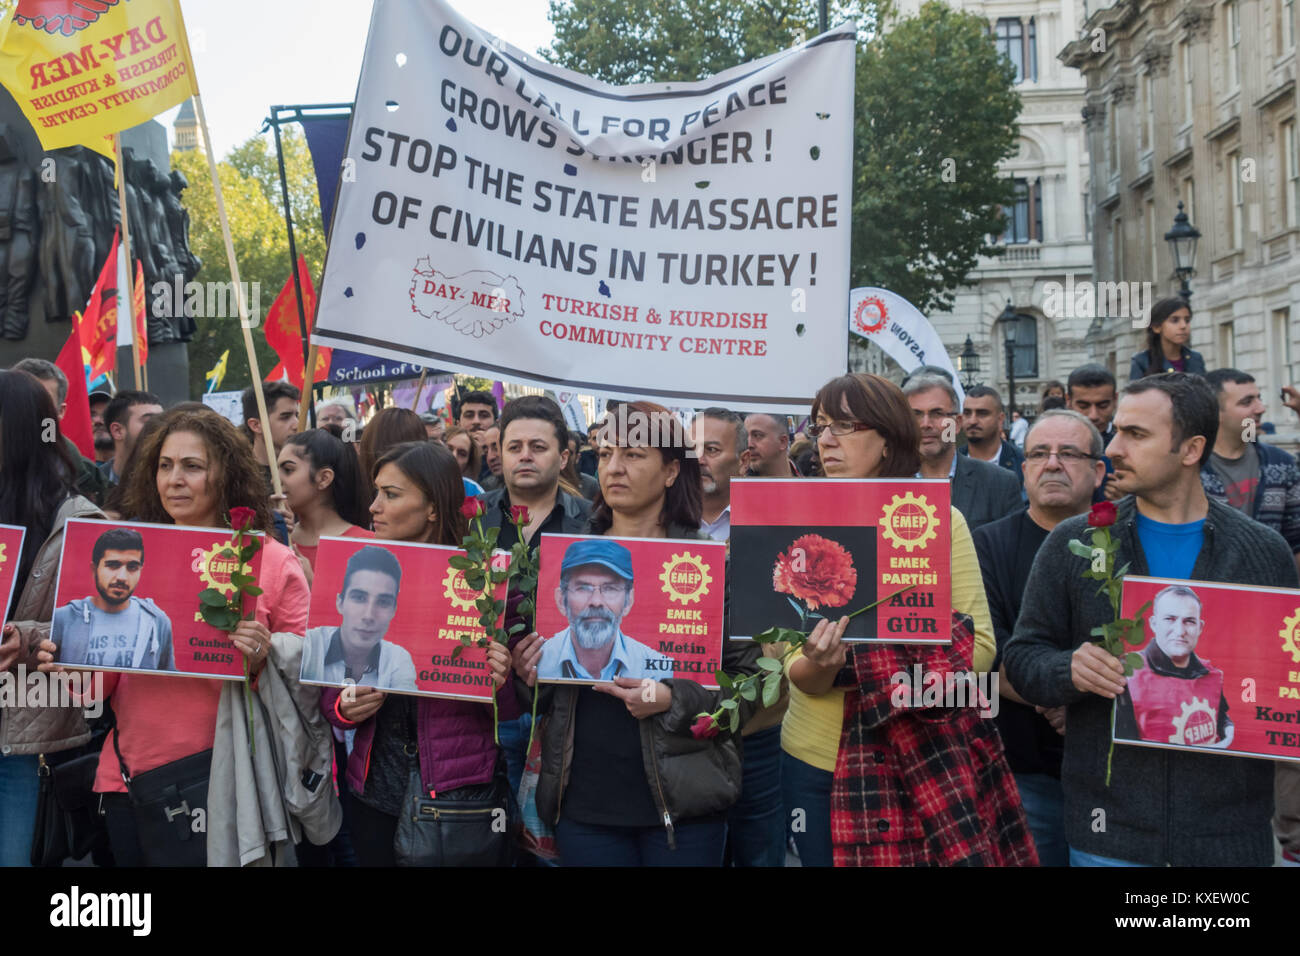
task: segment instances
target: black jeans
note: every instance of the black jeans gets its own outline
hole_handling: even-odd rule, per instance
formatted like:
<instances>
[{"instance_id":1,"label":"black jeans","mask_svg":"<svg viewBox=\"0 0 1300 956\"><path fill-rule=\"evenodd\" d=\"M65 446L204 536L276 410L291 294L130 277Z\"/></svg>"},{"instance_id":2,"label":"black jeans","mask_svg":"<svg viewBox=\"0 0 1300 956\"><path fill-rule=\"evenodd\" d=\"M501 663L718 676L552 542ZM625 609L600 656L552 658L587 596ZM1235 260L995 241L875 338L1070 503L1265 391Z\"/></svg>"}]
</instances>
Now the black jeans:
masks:
<instances>
[{"instance_id":1,"label":"black jeans","mask_svg":"<svg viewBox=\"0 0 1300 956\"><path fill-rule=\"evenodd\" d=\"M141 867L146 865L142 854L133 810L127 794L123 793L101 793L104 818L115 865L119 867Z\"/></svg>"},{"instance_id":2,"label":"black jeans","mask_svg":"<svg viewBox=\"0 0 1300 956\"><path fill-rule=\"evenodd\" d=\"M374 809L352 795L350 820L352 843L358 865L362 867L395 867L394 841L398 820L397 816Z\"/></svg>"}]
</instances>

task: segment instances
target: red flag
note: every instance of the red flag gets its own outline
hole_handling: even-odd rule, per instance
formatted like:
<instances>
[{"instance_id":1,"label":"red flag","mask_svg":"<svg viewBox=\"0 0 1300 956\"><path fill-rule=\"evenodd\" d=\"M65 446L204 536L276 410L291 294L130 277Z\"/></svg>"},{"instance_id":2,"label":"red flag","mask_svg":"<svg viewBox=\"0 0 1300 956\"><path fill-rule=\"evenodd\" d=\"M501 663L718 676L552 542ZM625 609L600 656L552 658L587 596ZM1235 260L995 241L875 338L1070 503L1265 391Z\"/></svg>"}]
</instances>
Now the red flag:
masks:
<instances>
[{"instance_id":1,"label":"red flag","mask_svg":"<svg viewBox=\"0 0 1300 956\"><path fill-rule=\"evenodd\" d=\"M115 229L112 246L91 293L84 313L76 321L84 361L90 368L89 377L93 380L107 372L112 372L116 365L117 305L117 259L118 237Z\"/></svg>"},{"instance_id":2,"label":"red flag","mask_svg":"<svg viewBox=\"0 0 1300 956\"><path fill-rule=\"evenodd\" d=\"M268 380L287 375L288 380L301 389L304 385L304 351L295 290L292 275L282 288L266 314L265 329L266 341L282 360L268 376ZM299 255L297 267L308 331L310 335L316 309L316 295L303 257ZM313 382L325 381L328 377L331 349L318 347Z\"/></svg>"},{"instance_id":3,"label":"red flag","mask_svg":"<svg viewBox=\"0 0 1300 956\"><path fill-rule=\"evenodd\" d=\"M93 435L84 367L82 363L81 344L76 330L74 328L55 362L63 372L68 382L65 413L60 423L61 433L75 444L83 456L94 459Z\"/></svg>"},{"instance_id":4,"label":"red flag","mask_svg":"<svg viewBox=\"0 0 1300 956\"><path fill-rule=\"evenodd\" d=\"M141 261L136 259L136 270L132 293L132 302L135 321L135 335L138 345L141 367L147 362L148 350L147 328L145 318L145 303L144 280Z\"/></svg>"}]
</instances>

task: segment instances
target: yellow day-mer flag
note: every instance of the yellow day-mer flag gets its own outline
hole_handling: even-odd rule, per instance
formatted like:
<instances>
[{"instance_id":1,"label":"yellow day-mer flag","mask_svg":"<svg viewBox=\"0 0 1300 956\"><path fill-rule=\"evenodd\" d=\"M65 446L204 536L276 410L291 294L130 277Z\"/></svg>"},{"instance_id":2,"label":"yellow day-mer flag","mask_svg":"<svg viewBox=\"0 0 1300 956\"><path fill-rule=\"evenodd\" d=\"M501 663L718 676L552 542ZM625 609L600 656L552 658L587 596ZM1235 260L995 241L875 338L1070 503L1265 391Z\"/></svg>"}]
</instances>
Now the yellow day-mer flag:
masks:
<instances>
[{"instance_id":1,"label":"yellow day-mer flag","mask_svg":"<svg viewBox=\"0 0 1300 956\"><path fill-rule=\"evenodd\" d=\"M17 0L12 13L0 26L0 78L35 129L45 150L82 144L113 159L111 135L139 124L197 94L191 57L177 0Z\"/></svg>"}]
</instances>

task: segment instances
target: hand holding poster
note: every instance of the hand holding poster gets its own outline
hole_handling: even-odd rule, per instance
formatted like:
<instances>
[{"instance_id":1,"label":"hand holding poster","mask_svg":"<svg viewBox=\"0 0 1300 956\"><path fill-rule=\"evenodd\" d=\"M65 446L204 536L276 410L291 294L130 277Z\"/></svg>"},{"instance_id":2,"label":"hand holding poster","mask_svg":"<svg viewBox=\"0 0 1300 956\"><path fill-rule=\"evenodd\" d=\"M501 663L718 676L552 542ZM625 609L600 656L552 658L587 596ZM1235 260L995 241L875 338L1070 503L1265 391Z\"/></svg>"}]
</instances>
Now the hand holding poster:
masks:
<instances>
[{"instance_id":1,"label":"hand holding poster","mask_svg":"<svg viewBox=\"0 0 1300 956\"><path fill-rule=\"evenodd\" d=\"M342 687L353 684L386 692L490 701L494 690L483 648L462 646L460 635L484 636L475 602L480 595L466 585L463 572L450 568L449 559L464 552L454 547L338 537L320 538L300 674L303 683ZM497 588L496 599L505 600L505 584ZM494 559L508 560L508 554L500 551Z\"/></svg>"},{"instance_id":2,"label":"hand holding poster","mask_svg":"<svg viewBox=\"0 0 1300 956\"><path fill-rule=\"evenodd\" d=\"M718 688L714 675L721 662L726 544L711 541L548 535L541 538L536 627L545 640L538 665L538 681L588 684L623 677L638 680L686 677L708 688Z\"/></svg>"},{"instance_id":3,"label":"hand holding poster","mask_svg":"<svg viewBox=\"0 0 1300 956\"><path fill-rule=\"evenodd\" d=\"M803 409L824 380L842 371L848 335L841 316L848 288L855 29L851 23L798 46L697 82L616 87L545 63L486 34L442 0L376 0L332 227L314 342L424 365L475 369L479 374L592 393L686 404L708 380L713 397L732 404Z\"/></svg>"},{"instance_id":4,"label":"hand holding poster","mask_svg":"<svg viewBox=\"0 0 1300 956\"><path fill-rule=\"evenodd\" d=\"M1148 600L1153 602L1144 624L1147 642L1129 655L1142 659L1116 702L1114 739L1118 743L1177 749L1210 750L1233 755L1300 761L1300 591L1128 576L1123 580L1122 613L1131 617Z\"/></svg>"},{"instance_id":5,"label":"hand holding poster","mask_svg":"<svg viewBox=\"0 0 1300 956\"><path fill-rule=\"evenodd\" d=\"M219 555L231 545L231 530L72 519L66 524L51 632L58 663L70 668L147 673L169 676L244 679L244 659L227 633L204 622L198 611L198 594L209 587L234 595L231 575L238 564ZM261 551L249 563L252 576L260 574Z\"/></svg>"},{"instance_id":6,"label":"hand holding poster","mask_svg":"<svg viewBox=\"0 0 1300 956\"><path fill-rule=\"evenodd\" d=\"M809 633L819 619L851 616L844 641L948 644L951 640L951 541L950 490L947 480L899 479L734 479L731 485L731 572L737 586L731 610L731 637L749 639L776 625ZM875 610L852 615L880 600Z\"/></svg>"},{"instance_id":7,"label":"hand holding poster","mask_svg":"<svg viewBox=\"0 0 1300 956\"><path fill-rule=\"evenodd\" d=\"M25 527L0 524L0 598L4 602L0 607L0 622L8 619L4 616L12 605L14 588L16 583L18 567L21 559L22 547L26 531Z\"/></svg>"}]
</instances>

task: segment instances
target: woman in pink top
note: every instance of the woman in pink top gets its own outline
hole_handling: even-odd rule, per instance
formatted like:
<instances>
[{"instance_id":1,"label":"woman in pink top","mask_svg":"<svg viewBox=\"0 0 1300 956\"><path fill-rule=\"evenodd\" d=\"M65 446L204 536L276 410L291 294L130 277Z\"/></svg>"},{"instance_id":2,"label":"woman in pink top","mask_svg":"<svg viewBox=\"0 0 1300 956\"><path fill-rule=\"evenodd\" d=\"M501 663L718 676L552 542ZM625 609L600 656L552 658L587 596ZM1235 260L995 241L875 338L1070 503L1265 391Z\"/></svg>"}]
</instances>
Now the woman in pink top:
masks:
<instances>
[{"instance_id":1,"label":"woman in pink top","mask_svg":"<svg viewBox=\"0 0 1300 956\"><path fill-rule=\"evenodd\" d=\"M341 440L339 427L309 429L290 436L279 454L278 465L286 501L295 519L290 541L295 551L305 559L313 571L321 536L375 537L369 530L368 499L362 479L357 454L352 444Z\"/></svg>"},{"instance_id":2,"label":"woman in pink top","mask_svg":"<svg viewBox=\"0 0 1300 956\"><path fill-rule=\"evenodd\" d=\"M214 411L179 409L168 412L140 450L138 466L126 479L125 511L139 521L214 528L228 527L231 507L253 508L255 529L268 533L272 523L263 478L247 442L235 427ZM94 790L101 794L113 855L119 866L142 865L141 848L112 738L114 734L132 776L212 748L221 686L220 680L105 673L103 687L116 715L116 727L102 749ZM264 536L258 584L263 590L256 603L255 620L242 622L231 636L235 647L246 657L252 674L259 673L266 659L272 632L305 633L309 596L308 585L294 553L268 535ZM52 669L57 646L46 640L38 657L44 669Z\"/></svg>"}]
</instances>

